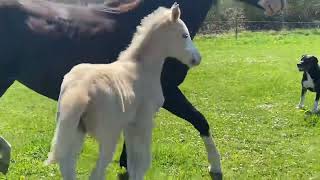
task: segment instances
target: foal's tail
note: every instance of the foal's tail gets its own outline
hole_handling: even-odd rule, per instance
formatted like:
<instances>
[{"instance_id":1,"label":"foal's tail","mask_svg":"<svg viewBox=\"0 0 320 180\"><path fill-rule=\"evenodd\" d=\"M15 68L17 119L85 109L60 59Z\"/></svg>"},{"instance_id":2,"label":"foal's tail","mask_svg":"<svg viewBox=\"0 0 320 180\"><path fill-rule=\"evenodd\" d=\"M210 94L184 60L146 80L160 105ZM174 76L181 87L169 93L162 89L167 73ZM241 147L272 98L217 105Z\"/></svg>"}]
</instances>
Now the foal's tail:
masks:
<instances>
[{"instance_id":1,"label":"foal's tail","mask_svg":"<svg viewBox=\"0 0 320 180\"><path fill-rule=\"evenodd\" d=\"M51 147L51 151L48 155L48 158L45 163L47 165L52 164L58 162L63 158L67 156L70 156L72 152L77 151L71 149L80 145L75 143L82 141L83 136L85 132L84 132L79 129L79 125L81 117L86 109L89 99L86 93L82 93L84 91L78 88L74 89L72 87L72 91L65 90L67 91L61 93L59 98L58 105L57 120L57 124L54 136L52 142Z\"/></svg>"}]
</instances>

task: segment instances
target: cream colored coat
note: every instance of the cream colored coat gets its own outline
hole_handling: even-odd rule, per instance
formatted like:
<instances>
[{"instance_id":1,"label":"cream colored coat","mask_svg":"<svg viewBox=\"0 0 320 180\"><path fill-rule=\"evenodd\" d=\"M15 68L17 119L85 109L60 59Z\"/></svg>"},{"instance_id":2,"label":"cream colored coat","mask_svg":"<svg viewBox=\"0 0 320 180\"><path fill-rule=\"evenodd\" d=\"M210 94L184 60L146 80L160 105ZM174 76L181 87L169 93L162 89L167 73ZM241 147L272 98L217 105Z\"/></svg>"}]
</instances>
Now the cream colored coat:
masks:
<instances>
[{"instance_id":1,"label":"cream colored coat","mask_svg":"<svg viewBox=\"0 0 320 180\"><path fill-rule=\"evenodd\" d=\"M201 59L200 55L191 40L186 26L180 19L180 9L176 3L171 9L160 8L142 20L141 26L138 27L131 43L127 49L120 54L118 60L110 64L81 64L76 66L64 77L58 102L57 126L52 143L52 149L47 161L48 164L58 162L64 179L76 179L75 170L76 158L81 149L85 134L89 134L96 138L100 146L100 154L95 168L91 174L90 180L105 179L105 167L110 163L118 139L123 129L127 147L129 179L138 180L143 179L145 172L149 168L151 160L151 140L153 117L162 105L164 101L160 80L163 63L166 57L176 57L183 63L191 67L198 65Z\"/></svg>"}]
</instances>

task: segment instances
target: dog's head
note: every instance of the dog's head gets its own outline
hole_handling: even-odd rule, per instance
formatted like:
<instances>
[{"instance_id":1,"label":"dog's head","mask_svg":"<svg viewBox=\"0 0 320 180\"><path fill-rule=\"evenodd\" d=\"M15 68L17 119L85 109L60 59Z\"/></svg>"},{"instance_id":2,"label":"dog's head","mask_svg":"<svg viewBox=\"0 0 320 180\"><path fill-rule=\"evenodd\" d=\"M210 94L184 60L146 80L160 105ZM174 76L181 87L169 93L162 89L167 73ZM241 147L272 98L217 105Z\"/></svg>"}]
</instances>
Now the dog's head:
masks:
<instances>
[{"instance_id":1,"label":"dog's head","mask_svg":"<svg viewBox=\"0 0 320 180\"><path fill-rule=\"evenodd\" d=\"M318 60L315 56L307 55L303 55L300 61L301 62L297 64L298 70L301 71L308 71L313 67L318 66Z\"/></svg>"}]
</instances>

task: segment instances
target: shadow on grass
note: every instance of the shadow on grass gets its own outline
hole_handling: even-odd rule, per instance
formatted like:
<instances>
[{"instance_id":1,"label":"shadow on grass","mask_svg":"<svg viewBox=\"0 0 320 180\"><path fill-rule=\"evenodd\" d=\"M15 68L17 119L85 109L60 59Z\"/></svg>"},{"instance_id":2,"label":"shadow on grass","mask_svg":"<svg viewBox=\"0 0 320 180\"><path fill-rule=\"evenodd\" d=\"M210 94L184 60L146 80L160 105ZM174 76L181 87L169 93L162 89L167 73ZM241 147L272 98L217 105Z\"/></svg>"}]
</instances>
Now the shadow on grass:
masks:
<instances>
[{"instance_id":1,"label":"shadow on grass","mask_svg":"<svg viewBox=\"0 0 320 180\"><path fill-rule=\"evenodd\" d=\"M304 115L304 120L307 126L312 127L314 127L318 125L320 117L320 111L316 112L313 112L309 110L304 110L305 116Z\"/></svg>"}]
</instances>

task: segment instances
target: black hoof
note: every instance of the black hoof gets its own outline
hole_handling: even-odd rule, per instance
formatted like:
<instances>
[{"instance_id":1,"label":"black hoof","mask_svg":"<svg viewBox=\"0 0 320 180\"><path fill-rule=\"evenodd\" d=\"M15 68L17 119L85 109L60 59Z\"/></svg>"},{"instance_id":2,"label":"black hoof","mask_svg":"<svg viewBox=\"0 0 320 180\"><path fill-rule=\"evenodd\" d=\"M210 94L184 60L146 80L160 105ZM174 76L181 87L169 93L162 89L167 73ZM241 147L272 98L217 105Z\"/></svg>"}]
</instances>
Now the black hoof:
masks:
<instances>
[{"instance_id":1,"label":"black hoof","mask_svg":"<svg viewBox=\"0 0 320 180\"><path fill-rule=\"evenodd\" d=\"M129 179L129 175L126 171L125 173L122 173L118 174L118 179L121 180L128 180Z\"/></svg>"},{"instance_id":2,"label":"black hoof","mask_svg":"<svg viewBox=\"0 0 320 180\"><path fill-rule=\"evenodd\" d=\"M223 178L223 177L222 173L219 173L209 172L212 180L222 180Z\"/></svg>"},{"instance_id":3,"label":"black hoof","mask_svg":"<svg viewBox=\"0 0 320 180\"><path fill-rule=\"evenodd\" d=\"M121 168L123 168L127 169L127 163L126 159L124 160L120 158L119 164Z\"/></svg>"},{"instance_id":4,"label":"black hoof","mask_svg":"<svg viewBox=\"0 0 320 180\"><path fill-rule=\"evenodd\" d=\"M1 171L4 175L8 172L9 164L0 163L0 173Z\"/></svg>"}]
</instances>

